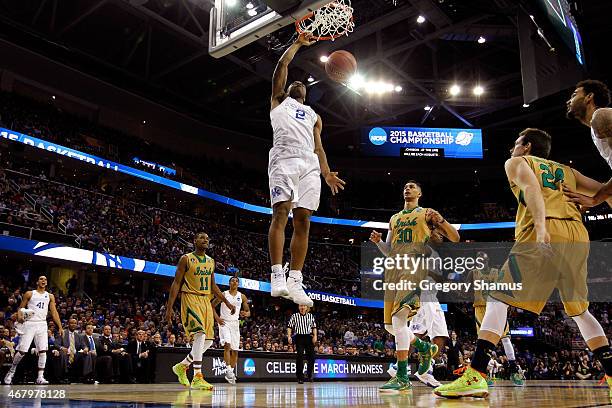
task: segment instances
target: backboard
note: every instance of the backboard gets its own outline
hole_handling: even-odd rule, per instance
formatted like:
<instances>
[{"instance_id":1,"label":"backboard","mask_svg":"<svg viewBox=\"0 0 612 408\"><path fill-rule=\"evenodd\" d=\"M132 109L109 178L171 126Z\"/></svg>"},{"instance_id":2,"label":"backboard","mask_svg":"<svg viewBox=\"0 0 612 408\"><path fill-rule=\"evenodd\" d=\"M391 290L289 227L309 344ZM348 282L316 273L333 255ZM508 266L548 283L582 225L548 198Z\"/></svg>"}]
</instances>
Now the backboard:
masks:
<instances>
[{"instance_id":1,"label":"backboard","mask_svg":"<svg viewBox=\"0 0 612 408\"><path fill-rule=\"evenodd\" d=\"M216 58L220 58L257 40L279 29L295 22L305 15L332 1L330 0L215 0L215 5L210 12L209 54Z\"/></svg>"}]
</instances>

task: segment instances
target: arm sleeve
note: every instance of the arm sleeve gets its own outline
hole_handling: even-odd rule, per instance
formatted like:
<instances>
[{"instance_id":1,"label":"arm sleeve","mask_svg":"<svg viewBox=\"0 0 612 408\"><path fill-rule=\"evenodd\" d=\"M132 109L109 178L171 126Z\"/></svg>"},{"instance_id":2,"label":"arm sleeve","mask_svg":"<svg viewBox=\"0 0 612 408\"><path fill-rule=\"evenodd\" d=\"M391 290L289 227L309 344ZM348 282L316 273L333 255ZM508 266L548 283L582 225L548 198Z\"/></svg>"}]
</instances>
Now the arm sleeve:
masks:
<instances>
[{"instance_id":1,"label":"arm sleeve","mask_svg":"<svg viewBox=\"0 0 612 408\"><path fill-rule=\"evenodd\" d=\"M391 241L392 239L391 234L392 236L390 229L387 233L387 234L385 242L381 241L376 244L381 252L386 256L388 256L390 252L391 248Z\"/></svg>"}]
</instances>

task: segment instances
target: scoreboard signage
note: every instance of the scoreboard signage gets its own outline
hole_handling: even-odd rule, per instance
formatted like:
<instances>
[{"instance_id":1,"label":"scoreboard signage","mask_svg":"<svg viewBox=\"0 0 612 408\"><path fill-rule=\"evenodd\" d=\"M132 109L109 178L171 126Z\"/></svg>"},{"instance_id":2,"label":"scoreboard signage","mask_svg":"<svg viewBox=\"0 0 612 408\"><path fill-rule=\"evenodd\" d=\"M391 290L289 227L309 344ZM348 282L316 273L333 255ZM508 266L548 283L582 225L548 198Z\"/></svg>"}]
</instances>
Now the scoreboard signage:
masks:
<instances>
[{"instance_id":1,"label":"scoreboard signage","mask_svg":"<svg viewBox=\"0 0 612 408\"><path fill-rule=\"evenodd\" d=\"M482 129L431 128L395 127L367 127L362 130L361 150L364 155L369 156L403 157L410 158L429 157L483 159L482 134Z\"/></svg>"}]
</instances>

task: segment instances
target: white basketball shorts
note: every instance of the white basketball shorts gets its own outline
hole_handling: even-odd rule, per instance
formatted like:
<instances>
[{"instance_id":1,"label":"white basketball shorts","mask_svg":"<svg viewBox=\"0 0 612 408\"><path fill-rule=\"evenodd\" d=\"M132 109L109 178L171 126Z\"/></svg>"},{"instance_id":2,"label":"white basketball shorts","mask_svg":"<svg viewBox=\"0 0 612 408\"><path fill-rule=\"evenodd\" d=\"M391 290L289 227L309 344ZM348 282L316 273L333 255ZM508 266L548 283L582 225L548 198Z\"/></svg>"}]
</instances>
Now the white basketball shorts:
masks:
<instances>
[{"instance_id":1,"label":"white basketball shorts","mask_svg":"<svg viewBox=\"0 0 612 408\"><path fill-rule=\"evenodd\" d=\"M222 347L226 344L230 344L231 349L235 351L239 350L240 338L239 321L225 321L225 323L223 326L219 325L219 333L220 343Z\"/></svg>"},{"instance_id":2,"label":"white basketball shorts","mask_svg":"<svg viewBox=\"0 0 612 408\"><path fill-rule=\"evenodd\" d=\"M24 334L20 336L19 343L16 349L22 352L27 353L33 340L38 351L48 350L48 327L46 321L38 322L25 321L22 327Z\"/></svg>"},{"instance_id":3,"label":"white basketball shorts","mask_svg":"<svg viewBox=\"0 0 612 408\"><path fill-rule=\"evenodd\" d=\"M305 151L301 148L277 146L270 149L268 171L271 202L272 207L279 202L292 201L292 208L304 208L314 211L318 209L321 190L320 167L318 157L314 152Z\"/></svg>"},{"instance_id":4,"label":"white basketball shorts","mask_svg":"<svg viewBox=\"0 0 612 408\"><path fill-rule=\"evenodd\" d=\"M425 301L420 304L420 307L417 313L412 319L410 323L410 328L413 333L418 334L423 334L427 333L430 339L437 337L449 337L448 331L444 314L438 301Z\"/></svg>"}]
</instances>

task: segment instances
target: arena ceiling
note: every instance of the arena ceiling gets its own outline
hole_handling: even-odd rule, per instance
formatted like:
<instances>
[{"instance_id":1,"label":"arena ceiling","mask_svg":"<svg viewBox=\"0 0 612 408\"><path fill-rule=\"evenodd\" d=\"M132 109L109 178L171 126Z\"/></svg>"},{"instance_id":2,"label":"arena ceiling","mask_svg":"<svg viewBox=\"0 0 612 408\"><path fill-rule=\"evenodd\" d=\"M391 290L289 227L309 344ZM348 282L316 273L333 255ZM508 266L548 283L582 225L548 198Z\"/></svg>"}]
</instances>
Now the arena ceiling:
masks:
<instances>
[{"instance_id":1,"label":"arena ceiling","mask_svg":"<svg viewBox=\"0 0 612 408\"><path fill-rule=\"evenodd\" d=\"M305 81L311 74L316 80L309 88L309 102L323 115L327 134L332 136L335 144L349 147L355 144L360 126L379 123L422 124L429 126L483 127L507 118L509 110L514 115L521 114L522 94L515 0L354 0L356 31L334 42L324 42L300 51L290 69L290 78ZM51 57L208 122L270 139L268 109L271 75L281 52L274 49L290 40L293 30L290 26L219 60L208 55L209 17L212 0L0 0L0 36ZM349 49L357 58L360 72L371 78L380 78L403 87L401 92L378 96L359 95L347 88L327 80L319 57L336 49ZM455 82L464 87L462 96L450 96L447 89ZM483 96L475 97L470 90L478 83L486 89ZM424 24L417 24L416 17L422 14L428 19ZM487 40L483 45L476 41L481 35ZM426 104L434 108L424 111Z\"/></svg>"}]
</instances>

